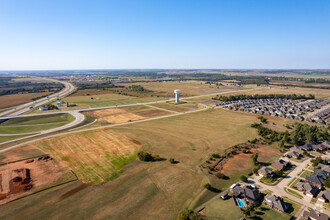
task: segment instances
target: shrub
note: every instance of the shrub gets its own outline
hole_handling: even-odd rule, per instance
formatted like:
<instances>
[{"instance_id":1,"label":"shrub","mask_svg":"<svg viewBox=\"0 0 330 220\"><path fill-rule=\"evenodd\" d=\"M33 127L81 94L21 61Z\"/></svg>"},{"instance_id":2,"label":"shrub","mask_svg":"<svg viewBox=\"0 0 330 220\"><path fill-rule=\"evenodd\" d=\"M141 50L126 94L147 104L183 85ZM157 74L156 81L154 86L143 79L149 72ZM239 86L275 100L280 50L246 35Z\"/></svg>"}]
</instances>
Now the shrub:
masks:
<instances>
[{"instance_id":1,"label":"shrub","mask_svg":"<svg viewBox=\"0 0 330 220\"><path fill-rule=\"evenodd\" d=\"M172 164L176 163L175 162L174 158L170 158L168 161Z\"/></svg>"},{"instance_id":2,"label":"shrub","mask_svg":"<svg viewBox=\"0 0 330 220\"><path fill-rule=\"evenodd\" d=\"M142 161L148 161L146 162L150 161L154 161L154 160L153 156L149 153L144 151L140 151L139 153L138 151L138 158Z\"/></svg>"},{"instance_id":3,"label":"shrub","mask_svg":"<svg viewBox=\"0 0 330 220\"><path fill-rule=\"evenodd\" d=\"M215 153L211 155L213 156L211 157L216 158L220 158L220 155L216 153Z\"/></svg>"},{"instance_id":4,"label":"shrub","mask_svg":"<svg viewBox=\"0 0 330 220\"><path fill-rule=\"evenodd\" d=\"M240 180L244 182L248 182L246 181L248 180L246 176L242 175L241 177L240 175Z\"/></svg>"},{"instance_id":5,"label":"shrub","mask_svg":"<svg viewBox=\"0 0 330 220\"><path fill-rule=\"evenodd\" d=\"M217 173L214 175L220 179L228 179L230 178L222 173Z\"/></svg>"},{"instance_id":6,"label":"shrub","mask_svg":"<svg viewBox=\"0 0 330 220\"><path fill-rule=\"evenodd\" d=\"M204 188L208 190L211 190L212 186L208 183L204 185Z\"/></svg>"}]
</instances>

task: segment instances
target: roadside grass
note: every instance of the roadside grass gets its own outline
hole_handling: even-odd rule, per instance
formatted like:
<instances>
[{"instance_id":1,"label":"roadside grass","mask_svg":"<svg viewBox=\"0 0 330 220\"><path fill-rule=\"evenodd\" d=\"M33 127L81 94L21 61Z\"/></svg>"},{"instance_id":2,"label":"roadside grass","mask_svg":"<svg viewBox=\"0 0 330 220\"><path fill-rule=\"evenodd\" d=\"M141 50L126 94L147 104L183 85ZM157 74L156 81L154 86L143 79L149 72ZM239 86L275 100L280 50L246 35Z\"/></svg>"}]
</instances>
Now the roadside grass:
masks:
<instances>
[{"instance_id":1,"label":"roadside grass","mask_svg":"<svg viewBox=\"0 0 330 220\"><path fill-rule=\"evenodd\" d=\"M60 114L58 115L49 115L29 117L25 118L26 117L16 118L10 119L0 124L0 133L3 134L14 134L38 132L38 131L47 130L59 127L71 122L75 119L74 118L73 116L69 114ZM49 117L44 117L47 116Z\"/></svg>"},{"instance_id":2,"label":"roadside grass","mask_svg":"<svg viewBox=\"0 0 330 220\"><path fill-rule=\"evenodd\" d=\"M299 176L303 178L307 178L305 177L312 175L310 174L314 173L308 170L304 170Z\"/></svg>"},{"instance_id":3,"label":"roadside grass","mask_svg":"<svg viewBox=\"0 0 330 220\"><path fill-rule=\"evenodd\" d=\"M191 110L191 109L186 108L185 109L184 104L167 103L155 103L157 104L152 104L152 106L154 106L165 109L172 111L179 112L183 112Z\"/></svg>"},{"instance_id":4,"label":"roadside grass","mask_svg":"<svg viewBox=\"0 0 330 220\"><path fill-rule=\"evenodd\" d=\"M315 204L317 202L317 198L312 198L310 201L311 204Z\"/></svg>"},{"instance_id":5,"label":"roadside grass","mask_svg":"<svg viewBox=\"0 0 330 220\"><path fill-rule=\"evenodd\" d=\"M141 98L137 97L121 95L117 94L100 94L102 95L88 96L70 96L63 99L63 101L68 102L71 104L76 104L77 106L73 108L85 108L92 107L90 108L96 107L111 106L128 104L141 103L156 101L164 100L164 98L152 97L145 97ZM63 111L64 110L68 110L72 108L71 107L62 106Z\"/></svg>"},{"instance_id":6,"label":"roadside grass","mask_svg":"<svg viewBox=\"0 0 330 220\"><path fill-rule=\"evenodd\" d=\"M286 187L283 189L288 193L300 199L301 199L304 197L301 195L297 192L293 190Z\"/></svg>"},{"instance_id":7,"label":"roadside grass","mask_svg":"<svg viewBox=\"0 0 330 220\"><path fill-rule=\"evenodd\" d=\"M16 136L0 136L0 143L16 139L28 136L29 135L16 135L18 136L14 135Z\"/></svg>"}]
</instances>

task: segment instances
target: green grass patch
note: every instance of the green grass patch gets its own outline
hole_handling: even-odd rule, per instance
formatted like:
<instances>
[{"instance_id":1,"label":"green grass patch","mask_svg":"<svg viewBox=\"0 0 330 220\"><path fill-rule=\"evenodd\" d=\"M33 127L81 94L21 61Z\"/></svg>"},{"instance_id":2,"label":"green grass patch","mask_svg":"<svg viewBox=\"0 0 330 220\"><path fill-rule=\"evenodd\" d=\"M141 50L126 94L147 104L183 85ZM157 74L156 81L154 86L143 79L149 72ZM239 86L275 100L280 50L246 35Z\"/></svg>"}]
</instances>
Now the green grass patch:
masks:
<instances>
[{"instance_id":1,"label":"green grass patch","mask_svg":"<svg viewBox=\"0 0 330 220\"><path fill-rule=\"evenodd\" d=\"M288 188L284 188L285 191L290 194L300 199L301 199L304 197L301 195L297 192L293 190Z\"/></svg>"},{"instance_id":2,"label":"green grass patch","mask_svg":"<svg viewBox=\"0 0 330 220\"><path fill-rule=\"evenodd\" d=\"M303 178L307 178L306 177L311 175L313 172L306 170L304 170L299 176Z\"/></svg>"}]
</instances>

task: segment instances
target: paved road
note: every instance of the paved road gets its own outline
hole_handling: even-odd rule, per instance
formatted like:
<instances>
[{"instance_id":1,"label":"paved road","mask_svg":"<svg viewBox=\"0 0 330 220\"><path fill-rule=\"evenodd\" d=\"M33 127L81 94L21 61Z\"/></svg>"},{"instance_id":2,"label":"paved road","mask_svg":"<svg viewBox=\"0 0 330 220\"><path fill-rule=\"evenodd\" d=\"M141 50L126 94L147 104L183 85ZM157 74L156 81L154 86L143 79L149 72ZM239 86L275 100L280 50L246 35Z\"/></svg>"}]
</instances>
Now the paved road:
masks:
<instances>
[{"instance_id":1,"label":"paved road","mask_svg":"<svg viewBox=\"0 0 330 220\"><path fill-rule=\"evenodd\" d=\"M250 182L258 185L261 186L261 190L268 190L272 191L275 195L288 197L288 198L301 204L306 207L311 207L309 208L315 209L324 213L330 216L330 212L319 205L315 204L315 205L310 203L311 198L297 191L299 194L303 196L303 199L300 199L292 195L287 193L284 189L289 184L292 179L298 177L298 174L308 165L306 164L310 164L310 160L313 158L311 158L299 163L290 160L291 163L296 165L296 167L293 171L288 174L287 178L284 178L281 182L274 186L270 186L262 183L259 181L261 177L259 176L254 176L254 179L249 179ZM324 155L324 157L330 158L330 155Z\"/></svg>"},{"instance_id":2,"label":"paved road","mask_svg":"<svg viewBox=\"0 0 330 220\"><path fill-rule=\"evenodd\" d=\"M30 108L28 107L32 106L36 107L41 106L51 101L55 100L59 97L61 97L70 93L74 90L74 86L71 83L57 80L45 78L39 78L41 79L64 84L65 88L59 92L48 96L49 97L42 98L38 100L24 104L4 112L0 113L0 116L11 115L19 115L24 113L30 110Z\"/></svg>"},{"instance_id":3,"label":"paved road","mask_svg":"<svg viewBox=\"0 0 330 220\"><path fill-rule=\"evenodd\" d=\"M63 113L68 113L73 115L76 119L75 121L69 124L54 129L46 130L41 133L40 132L36 134L4 142L0 143L2 145L25 139L37 137L32 141L30 141L20 144L16 145L0 150L0 153L20 146L24 144L43 139L54 136L53 135L41 138L36 138L39 136L43 134L51 133L55 131L59 131L65 129L75 126L83 121L84 115L79 112L83 111L98 110L103 109L107 109L123 107L143 105L148 105L157 103L161 103L170 101L174 101L174 99L169 99L171 100L153 101L155 102L140 103L121 105L110 106L91 108L75 110L64 111L54 112L39 113L35 114L19 115L15 115L0 117L0 119L7 119L21 117L28 117L42 115L47 115ZM170 115L156 117L127 123L132 123L140 122L144 121L155 120L168 117L176 116L176 115L192 113L205 110L207 106L203 104L204 108L193 111L182 113L174 113ZM257 87L256 89L244 90L230 91L204 95L183 98L183 99L198 98L198 97L211 96L218 94L231 93L248 91L262 89ZM72 132L78 132L82 131L89 130L99 129L100 127L96 127L94 128L86 129L74 131ZM104 127L109 127L121 125L126 124L125 122L120 124L105 126L101 126ZM71 132L66 132L62 134L73 133Z\"/></svg>"}]
</instances>

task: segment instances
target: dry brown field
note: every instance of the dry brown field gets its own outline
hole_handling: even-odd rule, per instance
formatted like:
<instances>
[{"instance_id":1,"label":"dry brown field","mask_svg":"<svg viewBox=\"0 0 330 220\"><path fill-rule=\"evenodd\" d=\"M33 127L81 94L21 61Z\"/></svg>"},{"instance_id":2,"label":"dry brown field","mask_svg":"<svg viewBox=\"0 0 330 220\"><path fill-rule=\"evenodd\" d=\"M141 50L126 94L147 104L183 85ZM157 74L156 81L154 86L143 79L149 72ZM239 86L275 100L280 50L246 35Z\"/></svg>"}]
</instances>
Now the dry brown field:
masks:
<instances>
[{"instance_id":1,"label":"dry brown field","mask_svg":"<svg viewBox=\"0 0 330 220\"><path fill-rule=\"evenodd\" d=\"M0 108L4 108L13 106L25 103L30 101L34 98L50 94L49 92L46 92L42 93L35 93L17 94L0 96Z\"/></svg>"}]
</instances>

